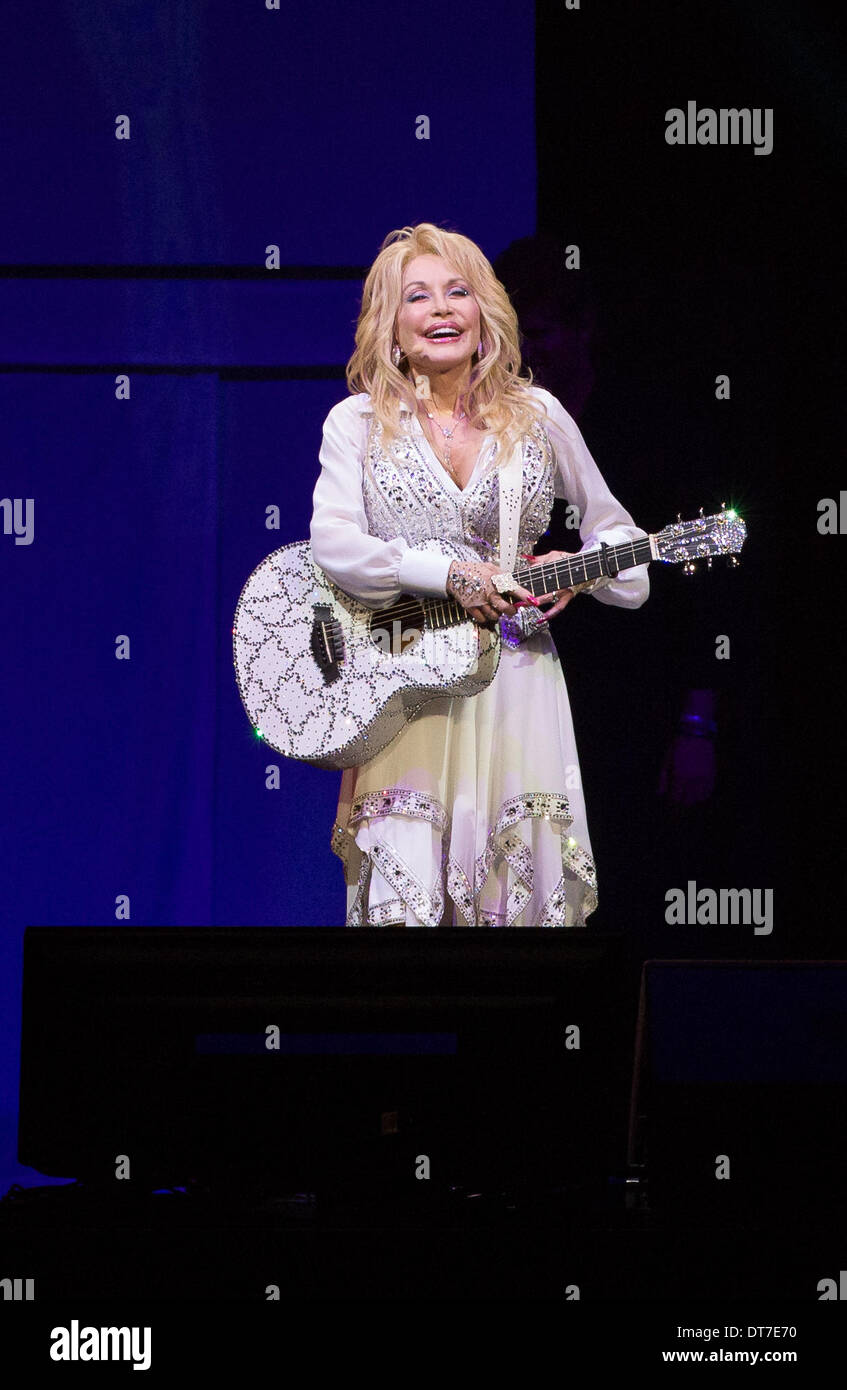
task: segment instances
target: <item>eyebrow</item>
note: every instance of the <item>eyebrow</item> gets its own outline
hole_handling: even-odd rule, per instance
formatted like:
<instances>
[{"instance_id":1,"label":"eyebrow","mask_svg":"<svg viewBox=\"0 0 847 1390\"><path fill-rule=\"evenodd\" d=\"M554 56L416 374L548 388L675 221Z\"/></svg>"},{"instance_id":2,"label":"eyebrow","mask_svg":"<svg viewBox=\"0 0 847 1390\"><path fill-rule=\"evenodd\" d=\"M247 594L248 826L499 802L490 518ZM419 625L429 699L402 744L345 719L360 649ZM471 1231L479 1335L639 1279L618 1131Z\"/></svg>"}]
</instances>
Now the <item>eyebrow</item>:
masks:
<instances>
[{"instance_id":1,"label":"eyebrow","mask_svg":"<svg viewBox=\"0 0 847 1390\"><path fill-rule=\"evenodd\" d=\"M420 280L411 282L403 286L404 292L414 286L421 286L425 288L429 288L429 283ZM458 283L466 283L466 277L459 276L457 277L453 277L445 283L448 285L452 285Z\"/></svg>"}]
</instances>

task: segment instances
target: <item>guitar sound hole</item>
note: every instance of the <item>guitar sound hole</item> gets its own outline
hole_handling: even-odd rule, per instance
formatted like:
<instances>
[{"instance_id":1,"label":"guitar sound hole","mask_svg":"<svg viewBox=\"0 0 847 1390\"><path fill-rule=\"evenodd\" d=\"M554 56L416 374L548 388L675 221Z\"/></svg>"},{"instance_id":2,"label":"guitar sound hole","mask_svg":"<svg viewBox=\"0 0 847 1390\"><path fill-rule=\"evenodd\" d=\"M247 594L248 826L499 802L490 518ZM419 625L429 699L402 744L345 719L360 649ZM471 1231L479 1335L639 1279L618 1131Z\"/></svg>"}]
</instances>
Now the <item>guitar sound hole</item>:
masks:
<instances>
[{"instance_id":1,"label":"guitar sound hole","mask_svg":"<svg viewBox=\"0 0 847 1390\"><path fill-rule=\"evenodd\" d=\"M425 615L422 605L412 597L404 595L397 603L373 613L369 625L370 640L383 655L400 656L420 641L425 625Z\"/></svg>"}]
</instances>

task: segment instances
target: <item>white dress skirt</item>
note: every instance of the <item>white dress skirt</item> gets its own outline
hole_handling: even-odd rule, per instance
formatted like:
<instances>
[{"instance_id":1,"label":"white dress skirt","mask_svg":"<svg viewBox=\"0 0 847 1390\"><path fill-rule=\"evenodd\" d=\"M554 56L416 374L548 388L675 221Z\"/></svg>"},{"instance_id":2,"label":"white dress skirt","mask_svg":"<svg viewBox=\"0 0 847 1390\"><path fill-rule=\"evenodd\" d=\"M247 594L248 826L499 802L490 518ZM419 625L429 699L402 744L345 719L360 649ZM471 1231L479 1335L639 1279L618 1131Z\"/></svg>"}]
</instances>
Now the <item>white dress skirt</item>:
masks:
<instances>
[{"instance_id":1,"label":"white dress skirt","mask_svg":"<svg viewBox=\"0 0 847 1390\"><path fill-rule=\"evenodd\" d=\"M344 772L331 844L345 866L348 926L582 927L597 904L597 888L569 701L559 656L548 629L542 623L516 648L504 642L493 682L475 696L433 699L372 761ZM324 427L321 476L315 490L312 539L314 559L339 586L377 609L407 592L443 595L450 558L415 548L434 539L463 543L485 559L495 558L498 540L499 500L495 447L483 448L464 491L440 466L414 416L408 416L408 433L387 449L370 413L368 396L353 396L333 409ZM548 525L554 495L566 498L578 511L583 550L645 536L608 490L573 420L550 394L532 387L549 420L526 438L519 550L528 554ZM649 592L646 565L597 582L596 598L622 606L639 607Z\"/></svg>"}]
</instances>

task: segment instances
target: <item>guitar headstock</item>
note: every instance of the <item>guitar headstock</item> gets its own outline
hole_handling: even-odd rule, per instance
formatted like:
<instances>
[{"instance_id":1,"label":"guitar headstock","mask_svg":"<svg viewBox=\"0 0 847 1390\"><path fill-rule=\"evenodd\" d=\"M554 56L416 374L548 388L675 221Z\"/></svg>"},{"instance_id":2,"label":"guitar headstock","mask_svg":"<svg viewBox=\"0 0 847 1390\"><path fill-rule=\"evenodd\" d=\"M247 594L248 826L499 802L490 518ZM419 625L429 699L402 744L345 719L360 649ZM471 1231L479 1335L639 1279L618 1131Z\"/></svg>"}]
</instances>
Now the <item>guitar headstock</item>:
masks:
<instances>
[{"instance_id":1,"label":"guitar headstock","mask_svg":"<svg viewBox=\"0 0 847 1390\"><path fill-rule=\"evenodd\" d=\"M684 521L680 520L668 526L654 536L658 559L671 563L685 563L687 570L697 559L719 555L735 556L741 549L746 539L747 529L743 520L731 509L704 517L701 510L701 515L696 519Z\"/></svg>"}]
</instances>

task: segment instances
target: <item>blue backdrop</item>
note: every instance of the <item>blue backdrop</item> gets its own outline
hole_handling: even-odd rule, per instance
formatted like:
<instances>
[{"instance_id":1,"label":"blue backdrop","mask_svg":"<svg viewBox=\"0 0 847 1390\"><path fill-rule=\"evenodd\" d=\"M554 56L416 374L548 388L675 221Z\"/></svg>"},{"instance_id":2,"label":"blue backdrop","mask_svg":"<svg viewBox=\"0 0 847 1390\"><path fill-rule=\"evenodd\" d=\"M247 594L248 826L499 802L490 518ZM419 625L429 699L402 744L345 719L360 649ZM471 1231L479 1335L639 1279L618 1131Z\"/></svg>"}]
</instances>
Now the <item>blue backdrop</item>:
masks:
<instances>
[{"instance_id":1,"label":"blue backdrop","mask_svg":"<svg viewBox=\"0 0 847 1390\"><path fill-rule=\"evenodd\" d=\"M125 894L132 924L341 925L344 905L342 872L328 845L339 776L286 762L277 791L266 788L267 767L283 761L254 740L232 676L231 620L241 586L266 553L307 533L323 417L346 392L343 376L358 308L362 272L389 229L420 220L444 221L479 241L492 259L513 239L535 231L534 6L489 0L483 15L467 0L451 5L449 29L386 1L275 9L223 0L69 0L44 11L14 0L5 6L0 182L11 197L0 230L4 452L0 498L31 500L31 531L0 530L3 776L1 877L0 1180L34 1176L14 1162L22 947L26 924L113 925ZM268 246L279 247L280 271L264 268ZM266 508L280 509L280 529L266 528ZM430 118L429 140L415 135L422 114Z\"/></svg>"}]
</instances>

